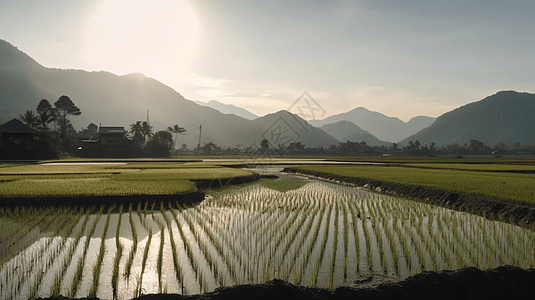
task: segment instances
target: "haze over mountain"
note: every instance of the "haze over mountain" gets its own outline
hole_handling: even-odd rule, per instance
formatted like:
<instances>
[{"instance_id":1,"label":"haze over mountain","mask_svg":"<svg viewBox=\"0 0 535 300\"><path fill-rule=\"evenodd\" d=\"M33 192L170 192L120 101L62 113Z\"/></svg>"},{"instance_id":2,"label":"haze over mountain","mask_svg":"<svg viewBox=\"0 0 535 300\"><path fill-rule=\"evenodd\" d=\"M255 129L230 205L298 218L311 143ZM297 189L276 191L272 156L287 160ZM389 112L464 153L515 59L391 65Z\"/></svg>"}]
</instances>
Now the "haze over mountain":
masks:
<instances>
[{"instance_id":1,"label":"haze over mountain","mask_svg":"<svg viewBox=\"0 0 535 300\"><path fill-rule=\"evenodd\" d=\"M176 124L186 129L186 135L179 136L177 145L186 144L191 148L197 145L200 124L203 126L201 144L210 141L220 146L235 146L239 144L247 147L255 142L260 142L264 133L281 118L288 121L290 125L297 119L302 126L291 125L297 129L303 130L298 140L307 146L329 146L338 142L320 130L311 126L300 118L287 112L279 112L251 121L232 114L224 114L212 108L200 105L185 99L177 92L158 81L140 74L132 74L120 76L107 72L89 72L81 70L69 70L46 68L7 42L0 40L0 107L17 115L29 109L34 110L41 99L47 99L52 104L62 95L68 95L83 113L79 116L69 117L77 131L91 123L100 124L104 126L124 126L127 130L131 124L139 120L145 121L148 109L150 113L150 124L157 130L164 130L169 126Z\"/></svg>"},{"instance_id":2,"label":"haze over mountain","mask_svg":"<svg viewBox=\"0 0 535 300\"><path fill-rule=\"evenodd\" d=\"M349 121L341 121L331 124L324 125L319 128L342 142L350 141L353 142L361 142L363 141L370 146L391 146L392 143L379 140L374 136L368 132L362 129L357 125Z\"/></svg>"},{"instance_id":3,"label":"haze over mountain","mask_svg":"<svg viewBox=\"0 0 535 300\"><path fill-rule=\"evenodd\" d=\"M342 121L349 121L357 125L362 129L369 132L380 140L392 142L397 142L429 126L434 122L435 118L424 116L413 117L408 123L394 117L389 117L378 112L371 111L363 107L358 107L350 111L336 115L331 116L323 120L319 120L309 121L312 125L317 127Z\"/></svg>"},{"instance_id":4,"label":"haze over mountain","mask_svg":"<svg viewBox=\"0 0 535 300\"><path fill-rule=\"evenodd\" d=\"M211 100L208 102L196 101L192 101L197 104L213 108L225 114L233 114L244 118L249 120L253 120L257 118L258 118L258 116L243 108L233 105L229 104L225 104L215 100Z\"/></svg>"},{"instance_id":5,"label":"haze over mountain","mask_svg":"<svg viewBox=\"0 0 535 300\"><path fill-rule=\"evenodd\" d=\"M400 142L405 145L409 140L417 140L423 145L435 142L437 146L455 144L463 145L471 140L483 141L486 145L493 146L500 141L510 146L519 141L523 145L531 145L535 143L535 94L523 93L512 91L501 91L478 101L465 105L439 116L432 125Z\"/></svg>"}]
</instances>

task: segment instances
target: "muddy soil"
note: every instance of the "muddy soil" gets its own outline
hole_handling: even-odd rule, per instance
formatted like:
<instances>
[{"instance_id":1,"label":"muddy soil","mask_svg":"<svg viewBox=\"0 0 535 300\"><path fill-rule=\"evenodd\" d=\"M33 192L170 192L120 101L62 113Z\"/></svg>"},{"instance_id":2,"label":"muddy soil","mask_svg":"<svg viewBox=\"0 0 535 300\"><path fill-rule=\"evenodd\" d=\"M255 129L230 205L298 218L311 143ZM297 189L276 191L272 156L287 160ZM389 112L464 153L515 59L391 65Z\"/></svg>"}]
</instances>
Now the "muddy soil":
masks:
<instances>
[{"instance_id":1,"label":"muddy soil","mask_svg":"<svg viewBox=\"0 0 535 300\"><path fill-rule=\"evenodd\" d=\"M535 205L485 196L465 193L459 193L435 188L380 181L371 179L343 176L314 171L291 168L285 168L282 172L296 173L334 181L348 183L356 186L363 187L378 191L383 193L420 199L433 204L460 211L468 212L474 214L493 220L499 220L513 223L528 228L534 228L535 224Z\"/></svg>"},{"instance_id":2,"label":"muddy soil","mask_svg":"<svg viewBox=\"0 0 535 300\"><path fill-rule=\"evenodd\" d=\"M402 282L383 284L373 288L363 288L341 287L334 290L311 288L298 286L279 280L273 280L265 284L251 285L242 285L217 289L213 292L201 295L184 296L172 294L164 294L146 295L134 299L143 300L238 300L252 299L265 300L269 299L284 300L289 299L316 300L345 299L374 300L393 299L399 300L410 299L525 299L533 299L535 295L535 269L526 270L511 266L505 266L494 269L484 271L474 268L467 268L455 271L425 272L408 278ZM59 297L47 298L47 300L64 300L69 298Z\"/></svg>"}]
</instances>

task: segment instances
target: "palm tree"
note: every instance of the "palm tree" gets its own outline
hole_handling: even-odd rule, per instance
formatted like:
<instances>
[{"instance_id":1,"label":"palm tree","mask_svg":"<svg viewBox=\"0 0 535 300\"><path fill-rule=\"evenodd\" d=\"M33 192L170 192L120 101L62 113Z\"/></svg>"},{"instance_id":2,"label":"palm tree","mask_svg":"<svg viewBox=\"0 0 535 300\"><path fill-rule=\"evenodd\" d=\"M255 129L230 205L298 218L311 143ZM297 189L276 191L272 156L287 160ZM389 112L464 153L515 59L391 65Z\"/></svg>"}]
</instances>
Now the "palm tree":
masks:
<instances>
[{"instance_id":1,"label":"palm tree","mask_svg":"<svg viewBox=\"0 0 535 300\"><path fill-rule=\"evenodd\" d=\"M52 122L57 120L58 112L57 110L52 107L48 100L44 99L42 99L39 103L36 110L37 110L39 129L45 132L49 131L48 130L48 124Z\"/></svg>"},{"instance_id":2,"label":"palm tree","mask_svg":"<svg viewBox=\"0 0 535 300\"><path fill-rule=\"evenodd\" d=\"M184 136L186 131L183 127L179 127L176 123L173 127L169 127L168 126L167 131L171 133L175 133L174 149L175 147L176 149L177 138L178 140L178 134L183 134Z\"/></svg>"},{"instance_id":3,"label":"palm tree","mask_svg":"<svg viewBox=\"0 0 535 300\"><path fill-rule=\"evenodd\" d=\"M142 127L142 132L144 137L145 143L152 137L152 126L150 126L148 122L144 121L143 120Z\"/></svg>"},{"instance_id":4,"label":"palm tree","mask_svg":"<svg viewBox=\"0 0 535 300\"><path fill-rule=\"evenodd\" d=\"M19 119L29 127L33 129L35 127L39 124L39 120L37 115L31 110L26 110L24 114L23 115L19 115Z\"/></svg>"},{"instance_id":5,"label":"palm tree","mask_svg":"<svg viewBox=\"0 0 535 300\"><path fill-rule=\"evenodd\" d=\"M130 126L130 129L128 133L133 136L133 139L141 145L142 144L145 142L144 135L144 133L142 123L141 121L137 121L136 123L132 123Z\"/></svg>"}]
</instances>

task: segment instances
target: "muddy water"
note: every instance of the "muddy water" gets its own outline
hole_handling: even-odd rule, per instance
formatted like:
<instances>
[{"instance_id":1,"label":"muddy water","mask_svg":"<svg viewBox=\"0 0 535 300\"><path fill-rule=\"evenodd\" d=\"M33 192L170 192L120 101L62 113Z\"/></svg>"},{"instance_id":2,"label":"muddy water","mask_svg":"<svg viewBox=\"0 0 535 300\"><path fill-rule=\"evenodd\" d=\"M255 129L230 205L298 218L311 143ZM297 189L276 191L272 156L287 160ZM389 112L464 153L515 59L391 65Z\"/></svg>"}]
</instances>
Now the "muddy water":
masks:
<instances>
[{"instance_id":1,"label":"muddy water","mask_svg":"<svg viewBox=\"0 0 535 300\"><path fill-rule=\"evenodd\" d=\"M278 277L296 284L329 288L345 285L371 285L383 282L400 280L426 270L455 269L470 266L486 269L508 264L527 268L535 266L535 233L519 227L467 214L356 188L283 174L274 169L265 169L258 172L279 174L278 180L263 180L249 185L212 191L203 202L194 207L184 208L175 203L172 210L160 211L159 206L124 208L119 224L119 213L110 214L109 228L104 232L107 214L79 214L69 234L56 234L62 231L52 225L37 238L30 232L35 242L2 265L0 271L0 299L26 299L30 296L48 296L52 294L59 274L63 274L59 294L86 297L93 283L93 274L103 236L105 244L97 293L98 298L109 299L115 296L120 299L128 299L140 294L163 292L193 294L211 291L220 286L264 282ZM79 285L75 290L72 283L80 261L84 261ZM113 264L117 248L116 232L124 250L117 266ZM116 288L111 284L114 267L119 267ZM59 225L63 216L69 213L64 210L57 217ZM131 265L130 273L126 274L126 265ZM98 223L89 237L94 222ZM138 243L134 246L134 233Z\"/></svg>"}]
</instances>

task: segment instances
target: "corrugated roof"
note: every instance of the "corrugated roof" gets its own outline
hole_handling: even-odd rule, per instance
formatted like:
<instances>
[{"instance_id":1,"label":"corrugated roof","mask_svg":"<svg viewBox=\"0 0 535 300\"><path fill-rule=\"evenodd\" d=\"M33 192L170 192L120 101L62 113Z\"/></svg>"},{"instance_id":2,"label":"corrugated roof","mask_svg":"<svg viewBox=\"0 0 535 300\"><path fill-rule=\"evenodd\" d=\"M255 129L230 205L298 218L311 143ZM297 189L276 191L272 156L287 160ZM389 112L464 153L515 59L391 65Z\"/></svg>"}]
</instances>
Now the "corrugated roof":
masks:
<instances>
[{"instance_id":1,"label":"corrugated roof","mask_svg":"<svg viewBox=\"0 0 535 300\"><path fill-rule=\"evenodd\" d=\"M124 127L100 127L99 132L100 134L105 133L125 133L125 131Z\"/></svg>"},{"instance_id":2,"label":"corrugated roof","mask_svg":"<svg viewBox=\"0 0 535 300\"><path fill-rule=\"evenodd\" d=\"M30 128L24 124L24 123L17 119L13 119L1 125L0 126L0 134L3 133L26 133L31 134L36 133L36 131Z\"/></svg>"}]
</instances>

